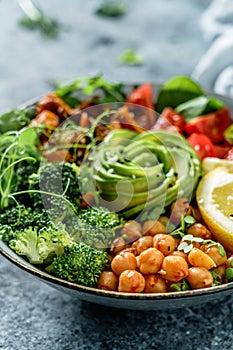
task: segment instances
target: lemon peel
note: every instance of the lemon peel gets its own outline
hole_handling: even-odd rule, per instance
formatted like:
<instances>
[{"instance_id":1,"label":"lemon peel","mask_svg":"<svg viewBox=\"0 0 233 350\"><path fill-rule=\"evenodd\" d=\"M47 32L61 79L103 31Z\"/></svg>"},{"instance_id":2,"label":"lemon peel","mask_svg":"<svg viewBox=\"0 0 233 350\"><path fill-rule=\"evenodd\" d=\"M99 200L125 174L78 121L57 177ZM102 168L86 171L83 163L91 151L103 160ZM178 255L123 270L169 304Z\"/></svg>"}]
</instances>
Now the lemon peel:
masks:
<instances>
[{"instance_id":1,"label":"lemon peel","mask_svg":"<svg viewBox=\"0 0 233 350\"><path fill-rule=\"evenodd\" d=\"M233 252L233 169L223 166L219 166L206 174L199 183L196 194L197 203L202 216L205 222L211 231L215 239L223 245L226 250Z\"/></svg>"}]
</instances>

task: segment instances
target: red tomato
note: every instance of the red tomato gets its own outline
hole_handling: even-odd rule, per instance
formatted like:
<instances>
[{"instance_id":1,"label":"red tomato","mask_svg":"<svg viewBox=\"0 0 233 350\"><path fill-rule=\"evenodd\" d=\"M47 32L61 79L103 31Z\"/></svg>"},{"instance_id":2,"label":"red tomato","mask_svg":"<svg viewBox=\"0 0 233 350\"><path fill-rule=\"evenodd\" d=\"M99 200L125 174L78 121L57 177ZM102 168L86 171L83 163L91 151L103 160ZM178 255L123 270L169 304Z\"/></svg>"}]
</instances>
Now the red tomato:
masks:
<instances>
[{"instance_id":1,"label":"red tomato","mask_svg":"<svg viewBox=\"0 0 233 350\"><path fill-rule=\"evenodd\" d=\"M186 124L185 130L189 136L193 133L199 133L204 134L209 137L212 142L219 142L223 140L224 138L224 134L223 136L224 131L231 123L230 113L227 107L218 110L212 113L197 117L192 119L190 122Z\"/></svg>"},{"instance_id":2,"label":"red tomato","mask_svg":"<svg viewBox=\"0 0 233 350\"><path fill-rule=\"evenodd\" d=\"M172 125L174 126L179 133L183 133L183 132L185 128L186 123L183 116L175 111L175 110L169 107L168 107L164 109L161 115Z\"/></svg>"},{"instance_id":3,"label":"red tomato","mask_svg":"<svg viewBox=\"0 0 233 350\"><path fill-rule=\"evenodd\" d=\"M136 104L149 108L154 109L153 96L153 92L152 85L148 83L144 83L134 90L127 96L126 101L126 102Z\"/></svg>"},{"instance_id":4,"label":"red tomato","mask_svg":"<svg viewBox=\"0 0 233 350\"><path fill-rule=\"evenodd\" d=\"M194 133L188 137L187 140L189 143L193 148L201 160L205 158L206 157L216 157L216 155L213 144L209 138L206 136L207 135Z\"/></svg>"},{"instance_id":5,"label":"red tomato","mask_svg":"<svg viewBox=\"0 0 233 350\"><path fill-rule=\"evenodd\" d=\"M225 159L233 161L233 147L231 147L230 150L229 149L227 153L224 157L224 159Z\"/></svg>"},{"instance_id":6,"label":"red tomato","mask_svg":"<svg viewBox=\"0 0 233 350\"><path fill-rule=\"evenodd\" d=\"M226 155L230 148L230 146L225 145L221 145L215 144L217 145L213 145L216 156L216 157L220 158L224 158L225 154Z\"/></svg>"}]
</instances>

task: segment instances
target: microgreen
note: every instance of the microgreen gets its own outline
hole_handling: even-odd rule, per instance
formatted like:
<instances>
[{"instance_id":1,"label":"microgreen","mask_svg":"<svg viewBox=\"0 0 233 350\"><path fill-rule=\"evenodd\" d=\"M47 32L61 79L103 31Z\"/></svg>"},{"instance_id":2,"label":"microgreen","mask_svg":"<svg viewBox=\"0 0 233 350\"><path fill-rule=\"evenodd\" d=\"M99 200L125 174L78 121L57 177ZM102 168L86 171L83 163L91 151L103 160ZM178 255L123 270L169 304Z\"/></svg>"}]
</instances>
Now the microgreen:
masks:
<instances>
[{"instance_id":1,"label":"microgreen","mask_svg":"<svg viewBox=\"0 0 233 350\"><path fill-rule=\"evenodd\" d=\"M120 56L119 55L118 62L119 64L123 64L132 66L135 65L139 65L143 64L144 60L143 57L136 52L135 49L129 48L125 50L124 50Z\"/></svg>"},{"instance_id":2,"label":"microgreen","mask_svg":"<svg viewBox=\"0 0 233 350\"><path fill-rule=\"evenodd\" d=\"M176 238L183 238L185 236L186 232L186 230L196 222L195 218L190 215L186 215L188 216L182 216L180 225L177 229L173 230L170 234Z\"/></svg>"},{"instance_id":3,"label":"microgreen","mask_svg":"<svg viewBox=\"0 0 233 350\"><path fill-rule=\"evenodd\" d=\"M50 17L44 13L44 11L37 6L30 0L18 0L18 3L24 13L24 17L20 20L19 24L23 27L27 29L34 30L38 29L45 38L53 39L57 37L60 32L62 25L56 20Z\"/></svg>"},{"instance_id":4,"label":"microgreen","mask_svg":"<svg viewBox=\"0 0 233 350\"><path fill-rule=\"evenodd\" d=\"M210 272L213 278L214 284L214 285L218 285L222 284L222 276L218 273L212 270L210 270Z\"/></svg>"},{"instance_id":5,"label":"microgreen","mask_svg":"<svg viewBox=\"0 0 233 350\"><path fill-rule=\"evenodd\" d=\"M183 279L182 281L175 283L171 284L170 287L173 291L177 291L178 292L182 291L186 291L190 289L190 287L186 279Z\"/></svg>"},{"instance_id":6,"label":"microgreen","mask_svg":"<svg viewBox=\"0 0 233 350\"><path fill-rule=\"evenodd\" d=\"M227 268L225 271L225 276L227 280L233 280L233 268Z\"/></svg>"},{"instance_id":7,"label":"microgreen","mask_svg":"<svg viewBox=\"0 0 233 350\"><path fill-rule=\"evenodd\" d=\"M119 17L123 15L128 12L128 7L125 3L121 2L113 1L105 1L99 5L95 11L96 14L107 17Z\"/></svg>"}]
</instances>

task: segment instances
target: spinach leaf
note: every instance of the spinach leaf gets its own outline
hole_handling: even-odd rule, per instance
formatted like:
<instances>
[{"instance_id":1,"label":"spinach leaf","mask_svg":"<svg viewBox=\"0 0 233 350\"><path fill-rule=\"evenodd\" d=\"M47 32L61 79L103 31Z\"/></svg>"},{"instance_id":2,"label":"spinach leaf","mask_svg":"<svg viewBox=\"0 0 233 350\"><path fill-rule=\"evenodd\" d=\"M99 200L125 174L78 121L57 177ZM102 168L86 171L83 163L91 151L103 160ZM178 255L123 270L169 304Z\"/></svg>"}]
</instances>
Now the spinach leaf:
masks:
<instances>
[{"instance_id":1,"label":"spinach leaf","mask_svg":"<svg viewBox=\"0 0 233 350\"><path fill-rule=\"evenodd\" d=\"M156 109L160 114L165 107L170 107L175 108L179 105L196 97L205 95L204 93L197 83L196 83L190 78L186 76L177 76L168 81L163 87L160 92L157 99Z\"/></svg>"},{"instance_id":2,"label":"spinach leaf","mask_svg":"<svg viewBox=\"0 0 233 350\"><path fill-rule=\"evenodd\" d=\"M181 114L185 117L186 121L189 121L197 116L204 115L215 111L224 107L223 103L219 100L215 98L206 96L200 96L195 98L181 104L176 107L176 111Z\"/></svg>"},{"instance_id":3,"label":"spinach leaf","mask_svg":"<svg viewBox=\"0 0 233 350\"><path fill-rule=\"evenodd\" d=\"M0 133L4 133L11 130L19 130L25 126L30 122L34 115L35 111L33 106L28 108L20 109L14 109L8 112L1 115L0 116Z\"/></svg>"}]
</instances>

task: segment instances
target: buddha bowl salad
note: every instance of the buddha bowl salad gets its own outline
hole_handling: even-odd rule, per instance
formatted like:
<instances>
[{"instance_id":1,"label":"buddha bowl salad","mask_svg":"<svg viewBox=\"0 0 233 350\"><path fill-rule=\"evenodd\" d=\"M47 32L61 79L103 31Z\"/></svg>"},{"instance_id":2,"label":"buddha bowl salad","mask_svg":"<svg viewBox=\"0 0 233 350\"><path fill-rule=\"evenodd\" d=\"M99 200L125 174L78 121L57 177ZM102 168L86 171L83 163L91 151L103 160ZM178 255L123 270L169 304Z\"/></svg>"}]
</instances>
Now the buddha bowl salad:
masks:
<instances>
[{"instance_id":1,"label":"buddha bowl salad","mask_svg":"<svg viewBox=\"0 0 233 350\"><path fill-rule=\"evenodd\" d=\"M206 95L198 85L188 77L175 77L169 81L156 93L149 83L129 87L119 83L110 84L100 76L78 79L69 84L61 85L35 103L22 109L16 109L0 116L0 238L15 252L40 269L63 280L94 288L130 293L161 293L205 288L233 282L233 211L232 207L233 179L233 127L229 110L219 99Z\"/></svg>"}]
</instances>

